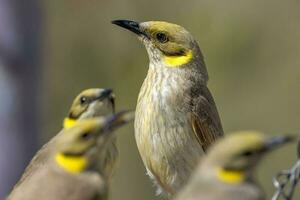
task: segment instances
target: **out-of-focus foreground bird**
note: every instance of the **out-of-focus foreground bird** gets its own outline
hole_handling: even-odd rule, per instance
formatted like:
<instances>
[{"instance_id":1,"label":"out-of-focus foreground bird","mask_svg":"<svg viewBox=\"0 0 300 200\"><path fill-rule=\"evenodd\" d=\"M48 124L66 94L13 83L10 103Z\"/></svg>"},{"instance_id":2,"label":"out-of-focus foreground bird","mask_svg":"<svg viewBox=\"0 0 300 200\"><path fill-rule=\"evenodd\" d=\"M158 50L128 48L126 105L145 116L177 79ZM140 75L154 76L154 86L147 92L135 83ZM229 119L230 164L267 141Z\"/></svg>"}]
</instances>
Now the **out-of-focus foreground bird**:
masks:
<instances>
[{"instance_id":1,"label":"out-of-focus foreground bird","mask_svg":"<svg viewBox=\"0 0 300 200\"><path fill-rule=\"evenodd\" d=\"M229 135L222 140L219 141L211 148L206 157L204 157L196 171L192 176L190 181L178 195L174 200L258 200L264 200L265 198L261 187L257 183L253 176L255 167L256 167L261 157L272 150L294 139L292 137L283 135L279 136L268 137L258 132L252 131L244 131Z\"/></svg>"},{"instance_id":2,"label":"out-of-focus foreground bird","mask_svg":"<svg viewBox=\"0 0 300 200\"><path fill-rule=\"evenodd\" d=\"M141 88L137 102L135 124L135 134L136 140L140 154L149 174L161 188L165 192L171 196L183 186L189 178L191 173L197 165L199 159L209 147L213 143L219 138L223 136L223 131L215 103L211 94L207 87L208 75L204 61L204 59L197 42L189 32L179 25L158 21L153 21L138 23L133 21L123 20L116 20L111 22L137 34L139 38L145 46L147 50L150 62L148 72Z\"/></svg>"},{"instance_id":3,"label":"out-of-focus foreground bird","mask_svg":"<svg viewBox=\"0 0 300 200\"><path fill-rule=\"evenodd\" d=\"M95 88L82 91L74 100L70 109L68 116L64 120L63 127L66 129L71 127L78 121L84 119L100 116L104 116L108 114L112 114L115 110L114 95L111 89L106 89ZM47 161L49 159L50 153L53 150L55 141L59 138L63 131L61 131L55 136L38 151L29 164L25 170L19 182L15 185L14 189L18 187L18 185L25 181L36 170L44 165ZM118 153L116 145L116 138L112 138L110 142L107 146L107 153L106 162L104 166L107 169L105 174L109 179L113 172L115 164L117 159Z\"/></svg>"},{"instance_id":4,"label":"out-of-focus foreground bird","mask_svg":"<svg viewBox=\"0 0 300 200\"><path fill-rule=\"evenodd\" d=\"M103 172L99 171L99 166L103 166L106 161L106 149L113 135L112 131L117 128L133 120L133 112L122 112L115 115L82 120L75 123L71 128L63 130L59 138L55 139L54 148L51 148L50 157L44 164L43 167L38 168L8 196L8 200L69 200L103 200L107 199L107 185L106 178L102 176Z\"/></svg>"}]
</instances>

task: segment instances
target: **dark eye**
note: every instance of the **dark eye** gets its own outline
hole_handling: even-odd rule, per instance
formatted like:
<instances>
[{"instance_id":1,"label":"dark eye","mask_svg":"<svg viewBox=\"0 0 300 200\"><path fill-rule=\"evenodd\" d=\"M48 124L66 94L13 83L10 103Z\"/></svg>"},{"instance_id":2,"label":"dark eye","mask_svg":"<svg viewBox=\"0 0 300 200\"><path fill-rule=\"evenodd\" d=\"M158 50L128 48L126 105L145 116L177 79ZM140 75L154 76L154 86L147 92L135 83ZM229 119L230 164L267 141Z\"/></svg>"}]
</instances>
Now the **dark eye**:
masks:
<instances>
[{"instance_id":1,"label":"dark eye","mask_svg":"<svg viewBox=\"0 0 300 200\"><path fill-rule=\"evenodd\" d=\"M84 133L79 137L84 140L89 140L87 139L91 138L91 136L92 134L88 132Z\"/></svg>"},{"instance_id":2,"label":"dark eye","mask_svg":"<svg viewBox=\"0 0 300 200\"><path fill-rule=\"evenodd\" d=\"M156 39L161 43L166 43L168 40L168 36L167 38L166 34L162 33L157 33L156 35Z\"/></svg>"},{"instance_id":3,"label":"dark eye","mask_svg":"<svg viewBox=\"0 0 300 200\"><path fill-rule=\"evenodd\" d=\"M83 104L87 103L87 98L84 96L83 95L80 99L80 103Z\"/></svg>"},{"instance_id":4,"label":"dark eye","mask_svg":"<svg viewBox=\"0 0 300 200\"><path fill-rule=\"evenodd\" d=\"M251 151L246 151L241 154L241 155L246 157L250 157L250 156L254 155L255 152Z\"/></svg>"}]
</instances>

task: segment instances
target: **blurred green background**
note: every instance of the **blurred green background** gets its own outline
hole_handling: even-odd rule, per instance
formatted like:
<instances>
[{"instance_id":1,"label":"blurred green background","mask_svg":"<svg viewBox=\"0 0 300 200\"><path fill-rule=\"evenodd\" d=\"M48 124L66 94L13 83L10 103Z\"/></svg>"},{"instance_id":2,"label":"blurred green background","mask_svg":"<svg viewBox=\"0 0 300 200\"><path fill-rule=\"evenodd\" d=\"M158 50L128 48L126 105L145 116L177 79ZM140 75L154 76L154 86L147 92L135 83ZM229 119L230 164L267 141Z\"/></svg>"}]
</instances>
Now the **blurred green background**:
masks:
<instances>
[{"instance_id":1,"label":"blurred green background","mask_svg":"<svg viewBox=\"0 0 300 200\"><path fill-rule=\"evenodd\" d=\"M245 129L258 129L270 134L274 134L299 132L300 100L300 37L300 1L292 0L283 1L279 0L252 1L182 0L165 1L157 0L148 1L134 0L63 0L44 1L44 10L43 35L44 39L43 60L43 76L42 101L41 105L43 116L40 143L44 143L60 129L62 120L66 114L73 99L81 90L93 87L105 87L114 89L116 96L117 109L134 109L139 89L147 72L148 58L145 49L133 34L111 24L110 21L116 19L130 19L138 21L159 20L168 21L182 25L190 31L198 41L203 52L210 77L209 86L217 104L225 132L229 133L236 130ZM136 147L134 137L133 124L120 130L118 144L120 152L120 165L115 177L111 193L111 199L116 200L149 199L159 199L155 194L155 189L147 177ZM257 174L269 197L274 192L270 178L279 170L290 167L296 159L295 145L282 149L272 154L261 165ZM300 192L298 196L293 199L300 199Z\"/></svg>"}]
</instances>

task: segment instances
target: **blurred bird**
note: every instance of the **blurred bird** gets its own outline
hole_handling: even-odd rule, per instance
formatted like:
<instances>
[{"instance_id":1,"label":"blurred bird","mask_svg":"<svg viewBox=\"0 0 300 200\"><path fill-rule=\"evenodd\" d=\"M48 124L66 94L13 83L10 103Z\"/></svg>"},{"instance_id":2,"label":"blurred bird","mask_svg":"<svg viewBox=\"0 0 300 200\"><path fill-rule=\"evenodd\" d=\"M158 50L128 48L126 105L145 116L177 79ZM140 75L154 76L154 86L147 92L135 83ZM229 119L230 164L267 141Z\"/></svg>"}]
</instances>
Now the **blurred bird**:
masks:
<instances>
[{"instance_id":1,"label":"blurred bird","mask_svg":"<svg viewBox=\"0 0 300 200\"><path fill-rule=\"evenodd\" d=\"M74 100L71 107L67 118L64 119L63 125L65 129L72 127L76 122L83 119L95 117L100 116L104 116L108 114L112 114L115 110L114 95L111 89L104 89L94 88L82 91ZM38 151L29 164L25 170L20 180L16 185L16 188L20 184L26 179L36 170L44 165L47 161L54 146L55 141L59 138L63 131L61 131L55 136ZM118 151L116 145L116 138L112 138L108 146L106 156L107 154L105 168L106 166L106 174L108 179L112 176L115 166L116 161L118 156Z\"/></svg>"},{"instance_id":2,"label":"blurred bird","mask_svg":"<svg viewBox=\"0 0 300 200\"><path fill-rule=\"evenodd\" d=\"M59 138L57 138L50 153L50 158L44 163L43 167L38 168L8 196L7 200L67 200L103 200L107 199L107 184L106 179L103 175L103 172L99 171L99 166L103 166L106 161L106 148L113 136L112 131L117 128L133 120L133 112L122 112L115 115L82 120L78 122L68 129L63 129Z\"/></svg>"},{"instance_id":3,"label":"blurred bird","mask_svg":"<svg viewBox=\"0 0 300 200\"><path fill-rule=\"evenodd\" d=\"M115 20L112 23L136 33L146 48L148 53L150 62L148 73L141 88L139 95L136 109L135 128L135 134L137 145L144 163L150 176L162 188L160 188L170 196L184 185L197 164L199 159L209 147L213 143L219 138L223 136L223 131L215 103L211 94L207 87L208 76L203 56L196 41L188 31L179 25L158 21L153 21L138 23L133 21L123 20Z\"/></svg>"},{"instance_id":4,"label":"blurred bird","mask_svg":"<svg viewBox=\"0 0 300 200\"><path fill-rule=\"evenodd\" d=\"M268 137L259 132L251 131L242 131L230 135L219 141L211 148L206 157L204 157L195 173L192 176L190 181L178 195L174 200L257 200L261 200L265 199L262 189L257 183L253 176L254 171L257 164L261 157L270 151L294 139L292 137L283 135L279 136Z\"/></svg>"}]
</instances>

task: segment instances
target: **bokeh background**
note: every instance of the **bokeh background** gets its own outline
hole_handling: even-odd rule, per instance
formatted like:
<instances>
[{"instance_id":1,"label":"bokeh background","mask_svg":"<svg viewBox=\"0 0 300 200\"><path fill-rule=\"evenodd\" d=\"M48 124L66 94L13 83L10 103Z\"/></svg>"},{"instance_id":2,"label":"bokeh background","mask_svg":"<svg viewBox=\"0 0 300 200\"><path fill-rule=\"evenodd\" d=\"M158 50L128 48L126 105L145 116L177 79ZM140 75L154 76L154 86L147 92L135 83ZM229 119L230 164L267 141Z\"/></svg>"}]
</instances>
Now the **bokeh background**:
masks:
<instances>
[{"instance_id":1,"label":"bokeh background","mask_svg":"<svg viewBox=\"0 0 300 200\"><path fill-rule=\"evenodd\" d=\"M102 87L113 88L117 97L117 109L134 109L139 89L147 71L148 59L144 48L132 33L110 24L111 19L130 19L139 21L162 20L177 23L187 28L197 39L204 54L210 77L209 86L217 104L226 134L239 129L259 129L269 134L300 133L300 25L300 2L295 0L255 0L251 1L183 0L164 1L158 0L147 1L135 0L53 0L49 1L29 0L0 0L0 156L0 199L7 194L36 150L60 130L62 121L74 97L83 89L94 87ZM146 175L134 141L133 124L120 130L118 143L120 152L120 165L115 177L111 193L111 200L155 199L155 189ZM271 181L272 176L279 170L290 167L296 161L296 146L291 145L273 153L260 166L257 175L269 198L274 191ZM300 198L299 191L295 199Z\"/></svg>"}]
</instances>

